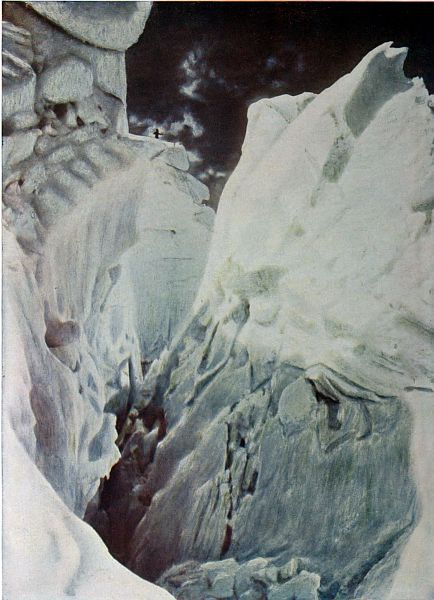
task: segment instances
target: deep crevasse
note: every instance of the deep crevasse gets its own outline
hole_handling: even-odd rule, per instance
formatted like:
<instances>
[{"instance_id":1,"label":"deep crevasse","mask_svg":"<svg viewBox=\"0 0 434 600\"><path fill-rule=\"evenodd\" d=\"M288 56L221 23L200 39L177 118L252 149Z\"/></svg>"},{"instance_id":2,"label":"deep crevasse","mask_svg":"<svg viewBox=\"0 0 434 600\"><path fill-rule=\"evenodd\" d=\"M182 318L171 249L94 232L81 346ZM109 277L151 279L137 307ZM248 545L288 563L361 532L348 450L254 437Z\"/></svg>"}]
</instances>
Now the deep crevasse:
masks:
<instances>
[{"instance_id":1,"label":"deep crevasse","mask_svg":"<svg viewBox=\"0 0 434 600\"><path fill-rule=\"evenodd\" d=\"M5 9L3 48L4 103L3 123L4 361L3 441L5 500L4 590L8 597L33 600L74 596L84 599L117 597L121 592L131 597L168 598L169 594L134 576L113 560L97 535L80 519L99 485L119 457L116 441L116 411L121 412L143 393L143 372L175 333L180 321L190 309L204 265L214 212L201 203L207 199L207 189L187 173L189 166L184 147L125 133L126 115L125 47L137 39L149 14L149 3L105 6L89 5L80 18L69 21L68 12L81 6L33 4L36 11L54 11L48 18L73 29L72 37L29 8L18 4ZM101 48L93 45L93 35L99 36ZM89 10L100 11L94 24Z\"/></svg>"},{"instance_id":2,"label":"deep crevasse","mask_svg":"<svg viewBox=\"0 0 434 600\"><path fill-rule=\"evenodd\" d=\"M185 321L203 270L213 215L202 203L208 192L185 171L189 166L182 148L125 135L125 90L122 86L122 50L115 39L125 23L121 17L99 49L79 24L80 42L20 7L14 25L6 25L8 49L18 36L25 48L22 87L17 91L14 70L7 98L9 132L6 137L5 216L5 487L12 492L5 498L6 590L13 598L105 598L123 596L169 597L110 559L100 539L71 512L80 515L117 458L114 411L149 404L167 413L167 429L145 464L140 498L144 498L123 561L138 574L156 579L181 600L204 597L277 600L295 595L310 598L430 598L433 583L423 559L432 554L429 426L433 396L416 388L432 389L432 223L432 116L422 81L408 82L401 71L406 52L384 45L374 50L348 75L320 95L282 96L252 105L242 159L223 193L209 260L192 315ZM65 47L76 57L63 67L84 75L70 103L57 94L63 71L49 62ZM29 37L38 45L47 63L37 87ZM172 339L144 379L145 368ZM156 438L155 430L139 433L140 439ZM52 2L54 23L64 19ZM118 71L119 81L106 76Z\"/></svg>"}]
</instances>

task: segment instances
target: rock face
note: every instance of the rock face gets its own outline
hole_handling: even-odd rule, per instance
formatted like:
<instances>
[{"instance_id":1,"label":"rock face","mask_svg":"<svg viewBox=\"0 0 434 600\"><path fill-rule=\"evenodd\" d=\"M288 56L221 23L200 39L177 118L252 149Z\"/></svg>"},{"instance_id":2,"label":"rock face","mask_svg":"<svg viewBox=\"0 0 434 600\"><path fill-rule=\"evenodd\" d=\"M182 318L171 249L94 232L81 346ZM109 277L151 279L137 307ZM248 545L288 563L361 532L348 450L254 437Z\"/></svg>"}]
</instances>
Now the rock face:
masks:
<instances>
[{"instance_id":1,"label":"rock face","mask_svg":"<svg viewBox=\"0 0 434 600\"><path fill-rule=\"evenodd\" d=\"M138 578L114 561L94 532L79 519L119 455L116 427L133 404L144 396L143 377L149 365L176 333L180 322L191 308L205 265L214 212L202 204L209 191L187 172L189 165L184 147L124 133L126 85L123 52L83 44L20 3L7 5L4 12L3 78L5 101L3 138L4 312L4 426L5 488L9 490L4 504L5 554L4 585L8 598L58 599L72 595L83 600L120 597L162 599L171 595ZM121 21L110 3L103 6L100 24L113 24L113 36L122 34ZM84 17L76 23L83 28L88 14L76 2L72 8ZM142 27L149 8L138 6Z\"/></svg>"},{"instance_id":2,"label":"rock face","mask_svg":"<svg viewBox=\"0 0 434 600\"><path fill-rule=\"evenodd\" d=\"M421 514L427 515L427 491L417 494L414 474L419 485L430 459L414 451L411 441L413 407L405 400L415 389L433 399L432 223L433 173L432 145L434 129L428 94L421 80L407 81L401 68L407 51L384 44L367 55L353 71L317 97L311 94L260 101L249 109L249 123L241 161L226 187L219 208L208 264L191 319L145 377L146 399L138 403L124 432L122 457L113 476L89 510L88 517L121 561L137 573L162 584L179 599L228 598L247 600L385 598L390 590L400 555ZM409 580L404 561L399 570L412 597L429 597L433 578ZM412 470L413 461L425 461L425 467ZM120 545L117 527L128 532ZM426 544L420 555L433 556Z\"/></svg>"}]
</instances>

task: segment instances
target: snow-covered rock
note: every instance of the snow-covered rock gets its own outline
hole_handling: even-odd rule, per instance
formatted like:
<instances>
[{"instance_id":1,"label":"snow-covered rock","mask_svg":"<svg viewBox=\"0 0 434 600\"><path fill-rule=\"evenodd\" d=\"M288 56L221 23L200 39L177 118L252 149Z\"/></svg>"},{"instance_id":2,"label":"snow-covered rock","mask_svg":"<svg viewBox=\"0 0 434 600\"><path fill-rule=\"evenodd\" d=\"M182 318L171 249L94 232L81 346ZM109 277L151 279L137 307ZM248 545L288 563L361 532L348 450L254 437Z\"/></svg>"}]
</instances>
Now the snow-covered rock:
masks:
<instances>
[{"instance_id":1,"label":"snow-covered rock","mask_svg":"<svg viewBox=\"0 0 434 600\"><path fill-rule=\"evenodd\" d=\"M8 375L17 370L26 372L26 385L21 396L13 385L5 393L5 415L12 421L15 433L33 460L68 507L81 516L97 489L100 478L108 474L118 455L114 412L122 412L134 396L141 393L143 364L152 360L176 332L177 325L190 308L204 267L210 231L196 216L202 214L212 222L211 208L197 206L185 191L177 186L178 172L158 159L152 160L122 145L122 140L100 140L99 161L89 168L89 180L75 179L77 172L67 167L48 176L40 186L33 207L20 185L11 184L4 197L7 201L4 268L5 278L5 370Z\"/></svg>"},{"instance_id":2,"label":"snow-covered rock","mask_svg":"<svg viewBox=\"0 0 434 600\"><path fill-rule=\"evenodd\" d=\"M242 338L255 338L267 348L271 334L280 358L304 368L315 363L323 363L365 386L387 394L411 384L431 385L433 358L430 332L433 327L432 299L430 295L432 243L429 218L431 208L425 200L420 211L415 206L433 194L432 165L432 115L427 105L428 95L422 81L409 82L401 71L406 52L384 45L366 57L350 75L345 77L308 104L297 118L283 130L277 140L261 153L261 161L255 161L255 177L248 176L243 166L245 153L248 162L250 151L245 146L242 160L223 193L206 279L198 302L203 302L219 285L245 295L250 302L251 318ZM261 291L267 278L273 282L275 292L264 295ZM261 322L274 306L273 324L264 327ZM246 136L252 146L256 138L254 121ZM299 98L287 98L288 106L300 106ZM257 132L262 149L262 128Z\"/></svg>"},{"instance_id":3,"label":"snow-covered rock","mask_svg":"<svg viewBox=\"0 0 434 600\"><path fill-rule=\"evenodd\" d=\"M123 134L127 134L126 97L125 48L131 44L126 42L128 34L124 37L126 46L120 51L97 47L74 38L60 28L40 16L29 7L29 3L16 3L11 6L5 5L2 18L7 19L5 32L8 40L11 36L11 27L17 29L32 49L33 57L32 61L24 57L21 50L17 53L16 44L11 50L11 44L3 48L3 88L4 98L11 98L4 105L3 118L15 118L18 111L36 110L40 121L53 121L49 114L50 109L61 113L60 121L64 120L65 102L93 98L100 112L114 129ZM77 2L54 3L47 8L52 11L55 5L63 5L58 10L83 12L95 10L102 11L106 10L100 3L92 8L89 3ZM107 26L112 9L112 21L120 25L120 21L113 11L125 9L117 7L117 3L112 3L106 14L103 29ZM37 79L40 87L43 82L48 80L49 97L44 99L43 89L39 91L37 104L33 107ZM98 29L102 23L97 18L86 16L90 27ZM146 2L140 2L139 12L150 10ZM77 81L76 75L85 69L84 81ZM6 53L14 55L11 61ZM43 9L48 3L41 3ZM91 77L94 83L90 88Z\"/></svg>"},{"instance_id":4,"label":"snow-covered rock","mask_svg":"<svg viewBox=\"0 0 434 600\"><path fill-rule=\"evenodd\" d=\"M318 600L318 591L320 584L320 578L318 575L302 571L300 574L294 577L289 581L282 585L276 585L272 587L268 596L268 600L285 600L288 598L296 598L300 600Z\"/></svg>"},{"instance_id":5,"label":"snow-covered rock","mask_svg":"<svg viewBox=\"0 0 434 600\"><path fill-rule=\"evenodd\" d=\"M35 96L36 75L31 65L34 57L31 42L31 37L28 31L7 22L2 22L3 37L2 52L2 84L3 88L2 103L2 121L17 113L33 112Z\"/></svg>"},{"instance_id":6,"label":"snow-covered rock","mask_svg":"<svg viewBox=\"0 0 434 600\"><path fill-rule=\"evenodd\" d=\"M267 561L271 587L274 568L287 568L288 582L269 590L246 587L238 596L245 599L285 596L384 599L389 593L402 551L422 514L430 514L427 490L415 494L433 453L413 449L412 421L422 428L417 401L408 405L405 394L414 389L432 399L433 381L432 218L433 118L426 89L420 79L408 80L401 71L406 52L387 43L370 52L351 73L319 95L285 96L261 102L249 109L249 121L241 161L228 183L220 203L206 272L196 300L193 315L144 380L152 404L142 405L144 421L153 413L163 438L150 455L139 443L139 426L129 432L140 465L127 485L123 472L133 473L130 449L117 466L118 481L124 481L124 494L141 494L146 506L109 505L110 485L89 518L110 545L114 542L114 525L128 531L128 544L118 550L121 560L135 572L163 584L182 599L212 597L212 584L205 578L204 563L234 559L241 566L258 557ZM416 573L425 570L424 578L401 575L413 597L428 598L433 583L421 561ZM226 593L234 573L223 565L217 593ZM418 555L433 556L425 534L418 537L425 545ZM288 566L297 557L302 557L302 570Z\"/></svg>"},{"instance_id":7,"label":"snow-covered rock","mask_svg":"<svg viewBox=\"0 0 434 600\"><path fill-rule=\"evenodd\" d=\"M257 558L240 564L232 558L213 562L200 563L193 561L187 562L169 569L159 581L159 584L169 590L179 600L186 600L207 598L211 599L246 600L287 600L292 597L301 600L318 600L317 590L320 584L320 577L313 573L302 570L302 561L298 559L292 559L289 564L279 568L275 567L271 559Z\"/></svg>"},{"instance_id":8,"label":"snow-covered rock","mask_svg":"<svg viewBox=\"0 0 434 600\"><path fill-rule=\"evenodd\" d=\"M38 129L30 129L26 131L17 131L8 136L2 137L2 162L5 167L14 165L21 162L30 157L33 153L34 147L37 139L42 132Z\"/></svg>"}]
</instances>

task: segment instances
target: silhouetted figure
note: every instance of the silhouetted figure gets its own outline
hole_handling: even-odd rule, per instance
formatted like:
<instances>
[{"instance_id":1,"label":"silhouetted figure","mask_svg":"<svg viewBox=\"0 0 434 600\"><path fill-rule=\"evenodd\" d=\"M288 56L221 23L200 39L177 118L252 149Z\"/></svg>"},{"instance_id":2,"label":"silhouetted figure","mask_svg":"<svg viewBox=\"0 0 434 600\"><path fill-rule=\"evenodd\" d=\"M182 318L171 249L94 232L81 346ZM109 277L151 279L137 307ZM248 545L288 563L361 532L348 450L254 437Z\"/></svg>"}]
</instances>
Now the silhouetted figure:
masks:
<instances>
[{"instance_id":1,"label":"silhouetted figure","mask_svg":"<svg viewBox=\"0 0 434 600\"><path fill-rule=\"evenodd\" d=\"M160 139L158 138L163 135L159 130L160 129L156 128L153 133L153 134L156 139Z\"/></svg>"}]
</instances>

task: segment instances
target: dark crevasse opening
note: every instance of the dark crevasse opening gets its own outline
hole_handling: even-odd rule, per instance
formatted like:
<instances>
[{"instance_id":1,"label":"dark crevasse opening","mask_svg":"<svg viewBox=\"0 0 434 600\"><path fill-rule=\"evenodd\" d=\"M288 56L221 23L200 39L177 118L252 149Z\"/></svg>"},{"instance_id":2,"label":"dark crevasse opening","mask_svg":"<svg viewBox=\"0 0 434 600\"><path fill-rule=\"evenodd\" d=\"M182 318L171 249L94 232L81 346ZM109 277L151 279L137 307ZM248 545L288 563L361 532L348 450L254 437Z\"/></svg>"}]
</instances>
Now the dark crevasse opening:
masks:
<instances>
[{"instance_id":1,"label":"dark crevasse opening","mask_svg":"<svg viewBox=\"0 0 434 600\"><path fill-rule=\"evenodd\" d=\"M119 436L116 441L121 457L112 469L108 477L102 479L97 494L88 505L84 519L96 529L116 559L125 564L128 559L128 546L137 525L144 514L152 499L145 485L148 467L153 461L158 444L166 435L166 418L163 409L151 405L141 409L123 410L117 418L116 427Z\"/></svg>"}]
</instances>

